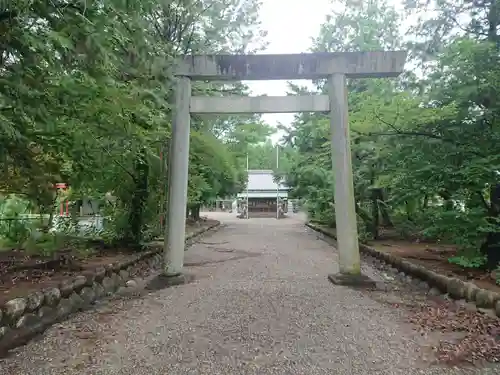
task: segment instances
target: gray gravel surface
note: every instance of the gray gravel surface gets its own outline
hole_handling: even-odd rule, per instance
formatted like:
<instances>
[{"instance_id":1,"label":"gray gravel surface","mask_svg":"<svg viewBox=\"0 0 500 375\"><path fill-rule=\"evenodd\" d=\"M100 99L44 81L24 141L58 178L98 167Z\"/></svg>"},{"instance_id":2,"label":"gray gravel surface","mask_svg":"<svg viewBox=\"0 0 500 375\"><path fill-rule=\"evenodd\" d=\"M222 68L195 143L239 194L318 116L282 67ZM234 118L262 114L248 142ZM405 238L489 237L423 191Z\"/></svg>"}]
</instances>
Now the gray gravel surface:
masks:
<instances>
[{"instance_id":1,"label":"gray gravel surface","mask_svg":"<svg viewBox=\"0 0 500 375\"><path fill-rule=\"evenodd\" d=\"M303 375L326 374L406 374L499 374L499 368L467 369L431 367L427 360L435 342L417 335L410 325L403 322L401 312L377 301L368 293L330 284L326 274L337 271L336 256L333 248L304 226L299 216L281 220L269 219L239 220L227 215L222 218L225 224L217 233L203 238L186 253L186 271L196 277L192 283L147 294L139 298L110 301L89 312L79 314L70 320L49 329L44 336L15 351L9 358L0 361L0 374L32 375L83 374L163 375L170 374L298 374ZM374 268L365 267L365 272L377 279L382 278Z\"/></svg>"}]
</instances>

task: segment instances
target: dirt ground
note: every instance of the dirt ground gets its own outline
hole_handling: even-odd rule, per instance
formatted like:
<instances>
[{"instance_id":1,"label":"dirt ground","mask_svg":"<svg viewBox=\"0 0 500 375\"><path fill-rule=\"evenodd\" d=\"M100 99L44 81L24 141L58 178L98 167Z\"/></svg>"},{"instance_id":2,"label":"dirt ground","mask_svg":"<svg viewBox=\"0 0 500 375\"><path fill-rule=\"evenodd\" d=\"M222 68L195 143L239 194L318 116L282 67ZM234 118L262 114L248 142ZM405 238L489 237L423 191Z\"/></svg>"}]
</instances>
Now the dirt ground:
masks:
<instances>
[{"instance_id":1,"label":"dirt ground","mask_svg":"<svg viewBox=\"0 0 500 375\"><path fill-rule=\"evenodd\" d=\"M10 299L26 296L33 291L55 286L65 280L76 276L88 270L92 270L102 266L124 261L138 253L128 248L102 249L97 248L90 252L83 254L75 249L68 248L56 252L50 256L30 255L21 250L0 251L0 306ZM204 219L198 223L189 223L186 229L186 235L203 226L210 226L216 221Z\"/></svg>"},{"instance_id":2,"label":"dirt ground","mask_svg":"<svg viewBox=\"0 0 500 375\"><path fill-rule=\"evenodd\" d=\"M470 268L466 269L451 263L447 259L456 255L457 251L456 247L449 245L415 242L393 239L380 239L382 240L368 241L368 245L380 251L398 256L414 263L419 264L438 273L451 277L456 277L466 281L472 282L482 288L491 290L500 293L500 287L490 273L485 273L484 271Z\"/></svg>"}]
</instances>

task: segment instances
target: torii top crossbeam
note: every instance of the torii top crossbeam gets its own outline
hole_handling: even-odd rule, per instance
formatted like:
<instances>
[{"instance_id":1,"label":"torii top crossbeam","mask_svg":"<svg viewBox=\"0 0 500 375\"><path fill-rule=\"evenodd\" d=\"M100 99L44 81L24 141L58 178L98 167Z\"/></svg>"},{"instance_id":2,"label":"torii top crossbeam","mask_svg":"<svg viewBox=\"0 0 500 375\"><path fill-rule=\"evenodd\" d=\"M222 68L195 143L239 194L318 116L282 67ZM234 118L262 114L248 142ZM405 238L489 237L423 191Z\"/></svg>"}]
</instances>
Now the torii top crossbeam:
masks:
<instances>
[{"instance_id":1,"label":"torii top crossbeam","mask_svg":"<svg viewBox=\"0 0 500 375\"><path fill-rule=\"evenodd\" d=\"M266 80L321 79L336 73L343 73L349 78L359 78L396 77L402 72L407 55L407 51L372 51L364 52L322 53L286 54L234 55L189 55L182 57L175 75L188 77L193 80L216 80L220 81L239 80Z\"/></svg>"}]
</instances>

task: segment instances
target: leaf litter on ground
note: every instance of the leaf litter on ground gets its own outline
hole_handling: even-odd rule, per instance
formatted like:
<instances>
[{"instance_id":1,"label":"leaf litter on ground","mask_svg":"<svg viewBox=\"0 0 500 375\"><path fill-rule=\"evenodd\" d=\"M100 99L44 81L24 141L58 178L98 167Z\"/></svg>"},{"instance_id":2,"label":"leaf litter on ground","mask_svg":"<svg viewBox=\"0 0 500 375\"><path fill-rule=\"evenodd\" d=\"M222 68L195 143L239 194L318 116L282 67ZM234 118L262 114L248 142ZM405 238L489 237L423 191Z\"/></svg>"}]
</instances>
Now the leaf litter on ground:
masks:
<instances>
[{"instance_id":1,"label":"leaf litter on ground","mask_svg":"<svg viewBox=\"0 0 500 375\"><path fill-rule=\"evenodd\" d=\"M423 334L436 331L447 334L450 338L441 340L434 350L438 362L450 365L467 364L477 365L483 362L500 363L500 319L482 313L478 311L470 311L462 306L458 306L456 302L445 300L440 301L434 300L427 304L414 308L408 319L412 323L418 326L418 330Z\"/></svg>"}]
</instances>

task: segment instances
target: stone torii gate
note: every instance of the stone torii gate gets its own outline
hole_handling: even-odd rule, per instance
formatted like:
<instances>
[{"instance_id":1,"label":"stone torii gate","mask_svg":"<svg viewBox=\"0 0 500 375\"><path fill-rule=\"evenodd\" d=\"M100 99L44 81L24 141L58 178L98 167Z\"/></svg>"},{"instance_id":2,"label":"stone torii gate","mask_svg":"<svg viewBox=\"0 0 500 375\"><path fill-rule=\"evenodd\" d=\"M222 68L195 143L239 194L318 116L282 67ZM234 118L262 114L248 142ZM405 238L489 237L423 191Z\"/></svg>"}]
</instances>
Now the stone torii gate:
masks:
<instances>
[{"instance_id":1,"label":"stone torii gate","mask_svg":"<svg viewBox=\"0 0 500 375\"><path fill-rule=\"evenodd\" d=\"M190 114L292 113L297 112L330 112L332 163L335 176L335 190L334 194L339 255L340 273L328 276L334 284L365 286L370 286L374 283L361 273L353 184L348 116L346 78L363 78L396 77L402 72L406 58L406 51L375 51L354 53L327 53L272 55L201 55L185 56L180 62L176 74L177 80L176 97L169 162L168 213L164 250L165 258L164 277L176 284L182 281L182 276L185 246L185 223L187 200L190 124ZM290 96L276 97L270 96L248 97L203 97L191 96L191 80L212 81L324 79L328 79L328 95Z\"/></svg>"}]
</instances>

